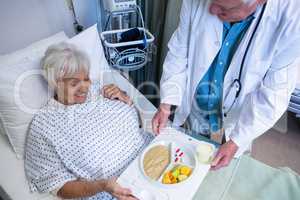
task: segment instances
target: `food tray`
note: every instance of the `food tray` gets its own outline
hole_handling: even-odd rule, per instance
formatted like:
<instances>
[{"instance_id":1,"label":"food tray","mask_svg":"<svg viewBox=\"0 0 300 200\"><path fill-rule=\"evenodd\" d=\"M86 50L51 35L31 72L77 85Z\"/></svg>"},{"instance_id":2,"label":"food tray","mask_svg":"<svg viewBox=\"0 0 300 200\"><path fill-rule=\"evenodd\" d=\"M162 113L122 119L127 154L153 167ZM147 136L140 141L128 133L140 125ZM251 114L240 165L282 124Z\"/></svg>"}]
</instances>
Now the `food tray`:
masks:
<instances>
[{"instance_id":1,"label":"food tray","mask_svg":"<svg viewBox=\"0 0 300 200\"><path fill-rule=\"evenodd\" d=\"M141 200L192 200L194 195L197 191L202 182L209 171L210 167L210 163L201 163L197 157L192 159L196 160L192 174L184 181L180 183L169 185L163 184L157 180L153 180L146 176L141 165L142 159L145 154L150 148L160 144L167 145L171 143L179 144L189 150L185 150L193 153L197 152L197 147L201 144L208 144L212 146L214 153L218 150L214 145L203 141L200 141L174 129L170 128L165 130L158 136L154 140L129 166L121 175L118 179L117 182L123 187L131 189L134 196ZM183 159L184 164L189 164L189 162ZM193 168L193 161L191 165Z\"/></svg>"}]
</instances>

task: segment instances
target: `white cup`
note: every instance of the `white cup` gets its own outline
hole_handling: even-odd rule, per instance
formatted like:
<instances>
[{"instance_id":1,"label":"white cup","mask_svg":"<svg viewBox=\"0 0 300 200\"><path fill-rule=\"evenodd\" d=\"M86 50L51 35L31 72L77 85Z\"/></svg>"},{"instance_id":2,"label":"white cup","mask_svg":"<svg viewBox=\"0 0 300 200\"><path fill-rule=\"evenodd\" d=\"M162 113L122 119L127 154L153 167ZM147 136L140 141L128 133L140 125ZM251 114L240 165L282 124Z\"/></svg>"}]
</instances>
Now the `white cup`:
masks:
<instances>
[{"instance_id":1,"label":"white cup","mask_svg":"<svg viewBox=\"0 0 300 200\"><path fill-rule=\"evenodd\" d=\"M206 143L202 143L198 145L196 150L198 159L201 163L205 164L209 164L211 160L214 153L214 149L213 145Z\"/></svg>"}]
</instances>

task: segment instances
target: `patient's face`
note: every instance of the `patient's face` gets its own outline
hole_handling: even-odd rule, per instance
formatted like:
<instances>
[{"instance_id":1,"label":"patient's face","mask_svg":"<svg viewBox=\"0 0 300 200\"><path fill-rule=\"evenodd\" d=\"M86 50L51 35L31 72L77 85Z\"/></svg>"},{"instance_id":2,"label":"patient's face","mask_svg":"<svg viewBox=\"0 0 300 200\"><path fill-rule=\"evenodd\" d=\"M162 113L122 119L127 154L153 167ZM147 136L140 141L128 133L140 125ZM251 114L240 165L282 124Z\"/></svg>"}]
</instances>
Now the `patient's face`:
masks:
<instances>
[{"instance_id":1,"label":"patient's face","mask_svg":"<svg viewBox=\"0 0 300 200\"><path fill-rule=\"evenodd\" d=\"M66 76L59 80L57 84L57 91L56 89L57 100L61 103L67 105L80 104L85 102L87 97L90 85L91 84L88 73L83 71L81 71L71 76Z\"/></svg>"}]
</instances>

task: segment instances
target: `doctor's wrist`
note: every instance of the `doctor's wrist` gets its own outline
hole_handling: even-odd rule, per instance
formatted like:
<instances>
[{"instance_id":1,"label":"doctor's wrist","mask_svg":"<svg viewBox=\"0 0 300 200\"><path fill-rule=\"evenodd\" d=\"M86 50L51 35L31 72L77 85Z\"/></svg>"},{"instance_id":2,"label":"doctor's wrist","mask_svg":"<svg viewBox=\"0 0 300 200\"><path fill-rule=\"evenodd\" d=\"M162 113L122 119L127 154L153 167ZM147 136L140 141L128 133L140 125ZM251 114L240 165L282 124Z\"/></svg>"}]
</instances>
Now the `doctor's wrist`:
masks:
<instances>
[{"instance_id":1,"label":"doctor's wrist","mask_svg":"<svg viewBox=\"0 0 300 200\"><path fill-rule=\"evenodd\" d=\"M171 113L171 106L173 105L163 103L161 105L160 103L159 110L161 111L165 114L166 114L170 115Z\"/></svg>"},{"instance_id":2,"label":"doctor's wrist","mask_svg":"<svg viewBox=\"0 0 300 200\"><path fill-rule=\"evenodd\" d=\"M238 149L240 147L231 139L228 141L230 145L234 148Z\"/></svg>"},{"instance_id":3,"label":"doctor's wrist","mask_svg":"<svg viewBox=\"0 0 300 200\"><path fill-rule=\"evenodd\" d=\"M229 137L229 141L230 141L236 145L236 146L240 147L242 144L240 140L239 141L239 136L238 135L233 133L233 135L232 133Z\"/></svg>"}]
</instances>

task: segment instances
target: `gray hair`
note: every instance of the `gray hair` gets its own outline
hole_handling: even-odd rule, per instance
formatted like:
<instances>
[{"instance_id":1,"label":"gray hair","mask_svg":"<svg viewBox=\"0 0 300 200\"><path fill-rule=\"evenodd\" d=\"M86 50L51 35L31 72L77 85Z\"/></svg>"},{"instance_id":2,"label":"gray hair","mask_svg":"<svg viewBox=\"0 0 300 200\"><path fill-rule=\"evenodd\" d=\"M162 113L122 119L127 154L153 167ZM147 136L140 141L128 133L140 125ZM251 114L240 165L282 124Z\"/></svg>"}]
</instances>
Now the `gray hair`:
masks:
<instances>
[{"instance_id":1,"label":"gray hair","mask_svg":"<svg viewBox=\"0 0 300 200\"><path fill-rule=\"evenodd\" d=\"M90 67L90 62L87 55L83 52L77 49L75 45L63 42L49 46L44 56L41 61L42 66L44 71L44 76L48 83L51 89L55 90L57 86L57 81L62 78L66 76L72 75L81 71L85 71L85 72L89 73Z\"/></svg>"}]
</instances>

